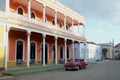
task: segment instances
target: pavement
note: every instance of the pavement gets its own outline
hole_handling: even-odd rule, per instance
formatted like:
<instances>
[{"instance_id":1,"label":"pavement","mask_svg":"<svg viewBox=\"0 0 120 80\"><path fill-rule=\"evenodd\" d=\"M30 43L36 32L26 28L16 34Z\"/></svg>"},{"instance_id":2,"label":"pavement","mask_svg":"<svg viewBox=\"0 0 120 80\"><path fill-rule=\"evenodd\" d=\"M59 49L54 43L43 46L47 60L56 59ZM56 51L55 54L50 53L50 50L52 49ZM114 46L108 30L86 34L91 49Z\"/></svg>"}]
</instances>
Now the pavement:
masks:
<instances>
[{"instance_id":1,"label":"pavement","mask_svg":"<svg viewBox=\"0 0 120 80\"><path fill-rule=\"evenodd\" d=\"M14 80L14 77L19 76L31 74L39 73L43 72L47 72L61 69L62 67L63 69L63 65L59 64L61 65L53 65L39 66L33 66L29 68L24 67L20 68L21 67L17 68L13 68L6 71L0 72L0 80Z\"/></svg>"},{"instance_id":2,"label":"pavement","mask_svg":"<svg viewBox=\"0 0 120 80\"><path fill-rule=\"evenodd\" d=\"M110 60L111 61L98 62L94 64L89 63L86 69L82 69L78 71L66 71L63 69L55 71L41 73L26 75L15 77L16 80L34 80L32 79L37 80L120 80L120 74L119 76L120 72L120 66L119 68L120 64L120 61L116 61Z\"/></svg>"}]
</instances>

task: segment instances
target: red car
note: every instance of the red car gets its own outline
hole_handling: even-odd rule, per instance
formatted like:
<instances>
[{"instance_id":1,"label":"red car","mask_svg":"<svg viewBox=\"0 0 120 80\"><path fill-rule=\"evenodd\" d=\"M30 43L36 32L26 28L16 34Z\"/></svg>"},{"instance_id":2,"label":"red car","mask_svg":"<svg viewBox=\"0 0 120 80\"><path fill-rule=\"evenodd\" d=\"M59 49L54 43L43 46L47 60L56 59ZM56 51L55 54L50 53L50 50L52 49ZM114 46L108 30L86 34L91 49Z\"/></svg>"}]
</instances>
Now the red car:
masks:
<instances>
[{"instance_id":1,"label":"red car","mask_svg":"<svg viewBox=\"0 0 120 80\"><path fill-rule=\"evenodd\" d=\"M70 60L66 63L64 64L65 70L69 70L74 69L78 70L83 68L84 69L85 69L87 65L86 61L85 63L83 59L77 59L73 60L74 59Z\"/></svg>"}]
</instances>

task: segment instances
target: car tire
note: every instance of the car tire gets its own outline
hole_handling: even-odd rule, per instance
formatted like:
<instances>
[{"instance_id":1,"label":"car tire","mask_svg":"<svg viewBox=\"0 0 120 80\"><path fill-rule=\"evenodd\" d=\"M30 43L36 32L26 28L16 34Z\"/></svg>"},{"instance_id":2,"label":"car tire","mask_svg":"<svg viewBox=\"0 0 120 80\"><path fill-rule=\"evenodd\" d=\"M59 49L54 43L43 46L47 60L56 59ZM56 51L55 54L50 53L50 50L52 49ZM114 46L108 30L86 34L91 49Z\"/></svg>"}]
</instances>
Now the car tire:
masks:
<instances>
[{"instance_id":1,"label":"car tire","mask_svg":"<svg viewBox=\"0 0 120 80\"><path fill-rule=\"evenodd\" d=\"M80 68L78 65L76 69L78 70L76 71L80 70Z\"/></svg>"},{"instance_id":2,"label":"car tire","mask_svg":"<svg viewBox=\"0 0 120 80\"><path fill-rule=\"evenodd\" d=\"M69 71L67 70L69 69L65 68L66 71Z\"/></svg>"}]
</instances>

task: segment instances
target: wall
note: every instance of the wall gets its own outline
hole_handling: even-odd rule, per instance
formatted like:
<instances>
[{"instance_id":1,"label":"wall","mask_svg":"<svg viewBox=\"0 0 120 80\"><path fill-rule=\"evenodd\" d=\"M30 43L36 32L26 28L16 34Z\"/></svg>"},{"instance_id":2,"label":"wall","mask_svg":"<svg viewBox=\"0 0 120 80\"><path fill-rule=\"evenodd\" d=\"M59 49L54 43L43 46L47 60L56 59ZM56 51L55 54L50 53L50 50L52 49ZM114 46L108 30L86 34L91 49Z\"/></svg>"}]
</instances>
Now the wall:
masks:
<instances>
[{"instance_id":1,"label":"wall","mask_svg":"<svg viewBox=\"0 0 120 80\"><path fill-rule=\"evenodd\" d=\"M0 25L0 69L3 69L4 67L4 61L5 53L4 40L4 26L2 25Z\"/></svg>"}]
</instances>

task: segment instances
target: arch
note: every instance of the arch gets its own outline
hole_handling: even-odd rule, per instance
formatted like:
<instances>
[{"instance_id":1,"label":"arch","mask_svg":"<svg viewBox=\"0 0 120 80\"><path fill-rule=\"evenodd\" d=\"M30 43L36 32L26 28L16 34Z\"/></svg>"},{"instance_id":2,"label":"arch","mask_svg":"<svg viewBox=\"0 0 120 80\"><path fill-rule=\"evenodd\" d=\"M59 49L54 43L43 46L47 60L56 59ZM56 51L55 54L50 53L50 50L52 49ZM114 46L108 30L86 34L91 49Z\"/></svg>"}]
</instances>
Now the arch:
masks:
<instances>
[{"instance_id":1,"label":"arch","mask_svg":"<svg viewBox=\"0 0 120 80\"><path fill-rule=\"evenodd\" d=\"M19 15L23 15L24 13L24 9L22 7L18 7L18 9L17 10Z\"/></svg>"},{"instance_id":2,"label":"arch","mask_svg":"<svg viewBox=\"0 0 120 80\"><path fill-rule=\"evenodd\" d=\"M16 64L19 65L17 64L22 64L22 63L24 59L23 60L24 56L24 44L23 40L18 39L17 41L16 39Z\"/></svg>"},{"instance_id":3,"label":"arch","mask_svg":"<svg viewBox=\"0 0 120 80\"><path fill-rule=\"evenodd\" d=\"M37 52L36 48L37 50L36 43L37 42L31 41L30 46L30 62L31 64L35 64L36 58L36 50Z\"/></svg>"},{"instance_id":4,"label":"arch","mask_svg":"<svg viewBox=\"0 0 120 80\"><path fill-rule=\"evenodd\" d=\"M63 46L60 46L60 59L63 59L64 55L64 53L63 55L64 51Z\"/></svg>"},{"instance_id":5,"label":"arch","mask_svg":"<svg viewBox=\"0 0 120 80\"><path fill-rule=\"evenodd\" d=\"M34 19L36 18L35 12L32 12L31 14L31 18Z\"/></svg>"},{"instance_id":6,"label":"arch","mask_svg":"<svg viewBox=\"0 0 120 80\"><path fill-rule=\"evenodd\" d=\"M55 20L52 20L52 25L55 25Z\"/></svg>"},{"instance_id":7,"label":"arch","mask_svg":"<svg viewBox=\"0 0 120 80\"><path fill-rule=\"evenodd\" d=\"M107 48L103 48L102 51L102 57L103 59L107 59L107 55L108 49Z\"/></svg>"},{"instance_id":8,"label":"arch","mask_svg":"<svg viewBox=\"0 0 120 80\"><path fill-rule=\"evenodd\" d=\"M61 29L62 27L62 23L61 21L59 25L60 27Z\"/></svg>"},{"instance_id":9,"label":"arch","mask_svg":"<svg viewBox=\"0 0 120 80\"><path fill-rule=\"evenodd\" d=\"M69 30L69 28L67 24L66 26L66 30Z\"/></svg>"},{"instance_id":10,"label":"arch","mask_svg":"<svg viewBox=\"0 0 120 80\"><path fill-rule=\"evenodd\" d=\"M67 47L67 59L71 58L70 57L70 56L69 53L70 55L69 49L70 49L68 45Z\"/></svg>"}]
</instances>

